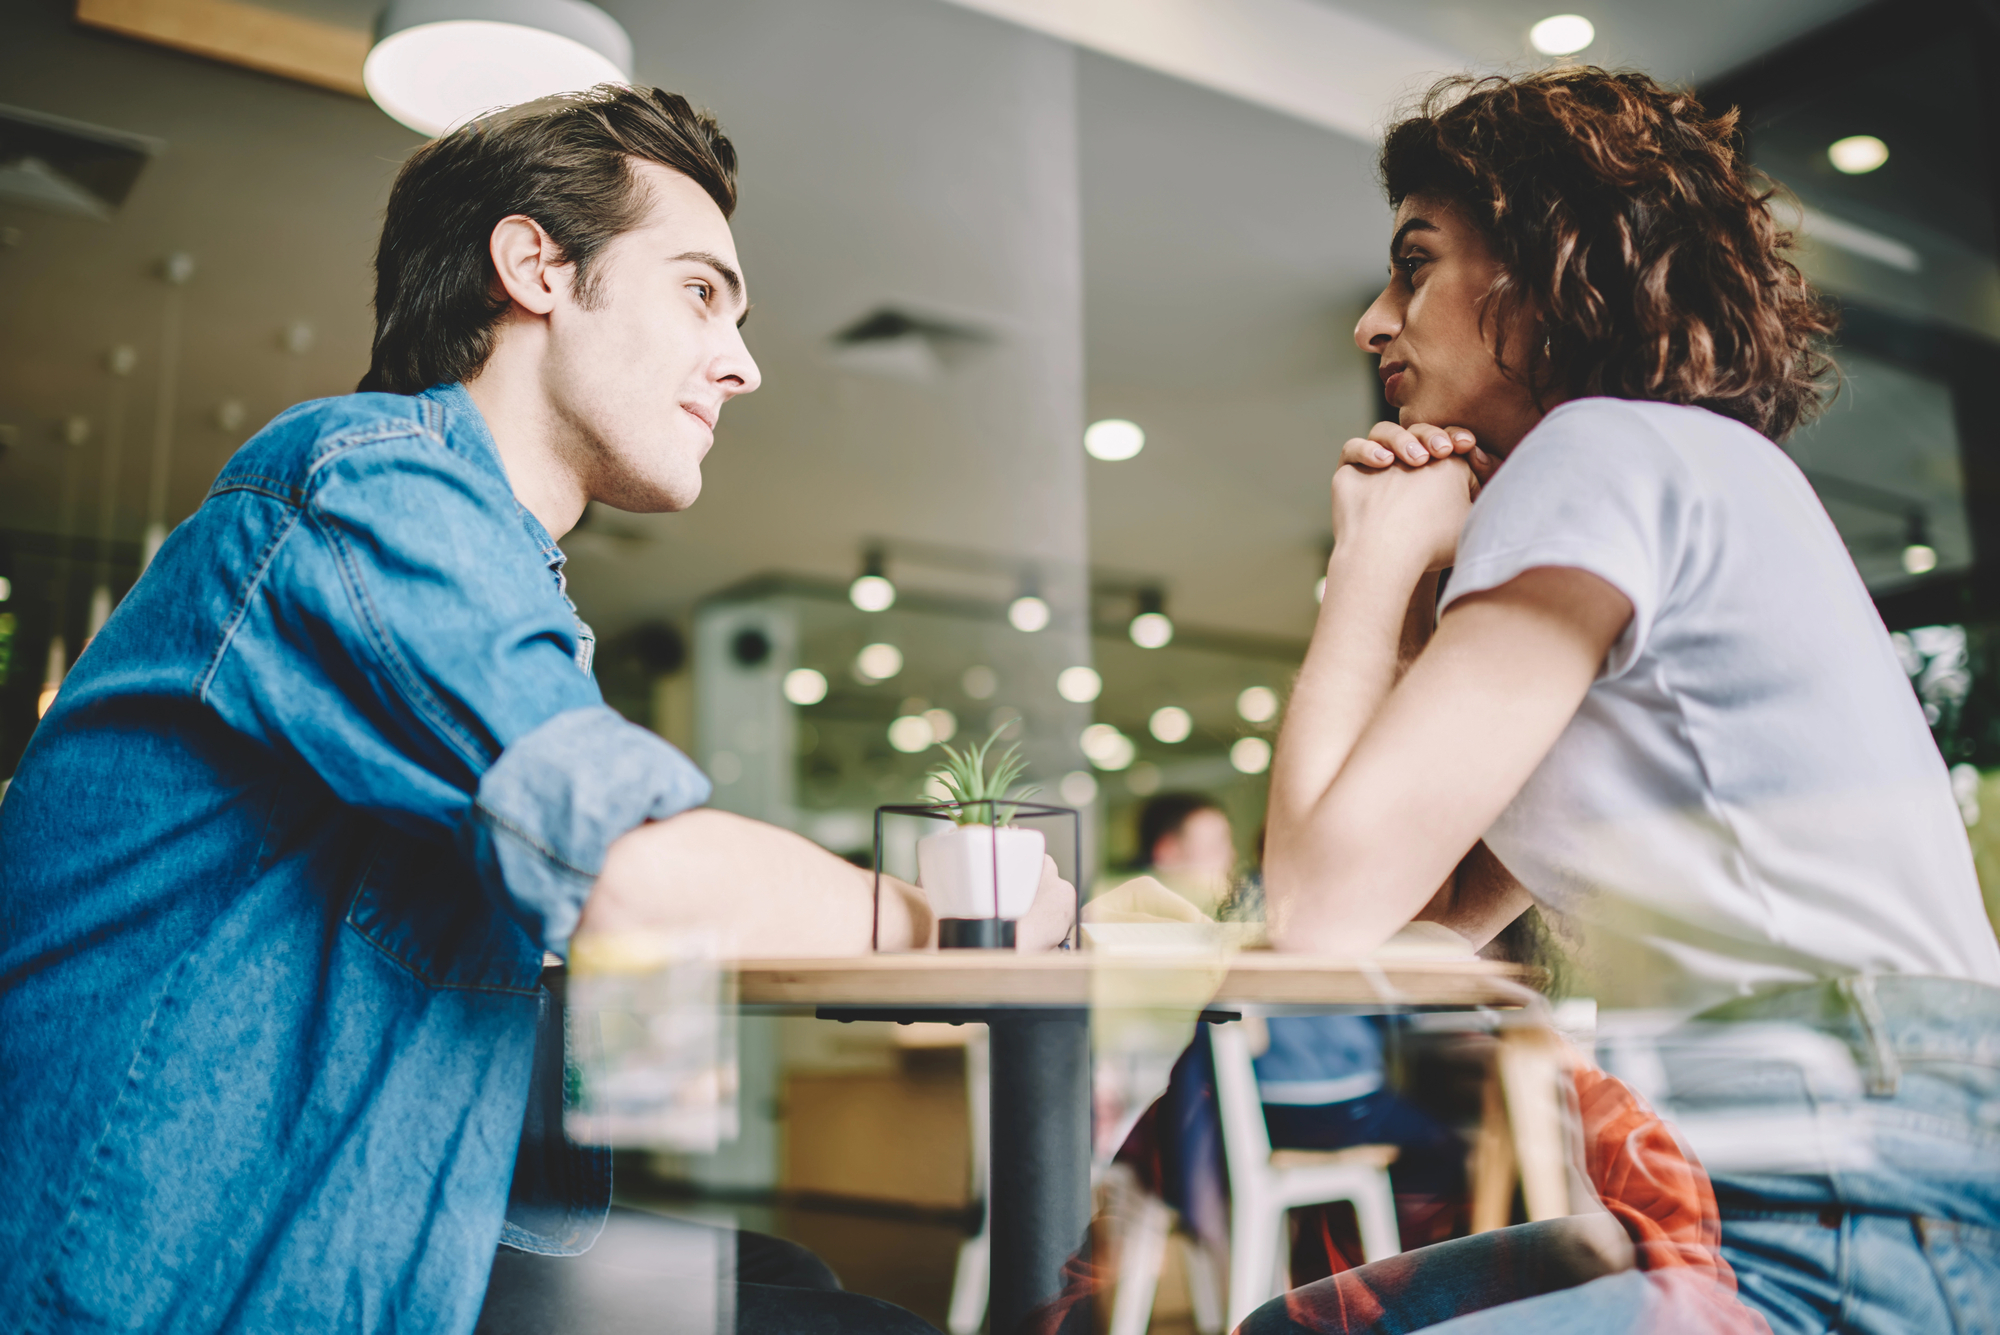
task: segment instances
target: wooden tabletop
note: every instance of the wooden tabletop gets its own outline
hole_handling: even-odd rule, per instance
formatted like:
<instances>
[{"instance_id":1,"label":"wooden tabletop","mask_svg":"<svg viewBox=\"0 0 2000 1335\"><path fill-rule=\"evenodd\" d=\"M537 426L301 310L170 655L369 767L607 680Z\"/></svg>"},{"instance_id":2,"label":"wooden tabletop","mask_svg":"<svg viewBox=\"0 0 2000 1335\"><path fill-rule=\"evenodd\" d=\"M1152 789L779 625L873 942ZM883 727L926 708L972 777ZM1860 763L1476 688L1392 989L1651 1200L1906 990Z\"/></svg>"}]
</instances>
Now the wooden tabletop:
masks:
<instances>
[{"instance_id":1,"label":"wooden tabletop","mask_svg":"<svg viewBox=\"0 0 2000 1335\"><path fill-rule=\"evenodd\" d=\"M1188 979L1218 975L1207 1005L1301 1005L1516 1006L1537 977L1535 971L1475 958L1326 958L1248 950L1223 959L1165 956L1109 956L1086 951L1021 954L967 950L820 959L756 959L737 962L740 1002L760 1006L1086 1006L1111 996L1128 999L1146 993L1148 976L1158 977L1162 992L1185 998Z\"/></svg>"}]
</instances>

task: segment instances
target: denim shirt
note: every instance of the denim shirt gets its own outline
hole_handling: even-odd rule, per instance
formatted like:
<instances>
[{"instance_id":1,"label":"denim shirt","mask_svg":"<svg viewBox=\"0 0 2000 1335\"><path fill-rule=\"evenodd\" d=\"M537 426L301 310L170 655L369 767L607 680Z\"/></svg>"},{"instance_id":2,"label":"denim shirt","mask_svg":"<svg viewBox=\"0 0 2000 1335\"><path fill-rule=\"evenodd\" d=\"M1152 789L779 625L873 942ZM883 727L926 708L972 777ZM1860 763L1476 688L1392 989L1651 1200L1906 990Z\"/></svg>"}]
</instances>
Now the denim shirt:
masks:
<instances>
[{"instance_id":1,"label":"denim shirt","mask_svg":"<svg viewBox=\"0 0 2000 1335\"><path fill-rule=\"evenodd\" d=\"M10 1203L0 1214L0 1330L472 1330L497 1242L547 1251L580 1251L594 1236L609 1185L603 1159L517 1154L546 994L543 951L563 952L609 844L631 827L705 802L709 783L684 755L606 708L587 668L592 641L564 592L561 551L514 498L491 435L461 386L411 396L353 395L294 407L241 448L74 667L0 803L0 1112L8 1124Z\"/></svg>"}]
</instances>

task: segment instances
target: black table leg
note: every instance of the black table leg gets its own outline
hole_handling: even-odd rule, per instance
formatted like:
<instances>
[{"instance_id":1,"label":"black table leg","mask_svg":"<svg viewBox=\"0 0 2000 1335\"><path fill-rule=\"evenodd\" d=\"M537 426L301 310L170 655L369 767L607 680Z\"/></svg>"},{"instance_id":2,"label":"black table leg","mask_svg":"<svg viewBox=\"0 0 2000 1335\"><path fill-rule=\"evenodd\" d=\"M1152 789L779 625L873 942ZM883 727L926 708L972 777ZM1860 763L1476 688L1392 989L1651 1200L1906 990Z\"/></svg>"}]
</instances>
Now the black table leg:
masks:
<instances>
[{"instance_id":1,"label":"black table leg","mask_svg":"<svg viewBox=\"0 0 2000 1335\"><path fill-rule=\"evenodd\" d=\"M1015 1335L1025 1316L1061 1291L1063 1266L1085 1243L1091 1208L1090 1078L1088 1013L1081 1010L991 1017L991 1242L990 1329L993 1335Z\"/></svg>"}]
</instances>

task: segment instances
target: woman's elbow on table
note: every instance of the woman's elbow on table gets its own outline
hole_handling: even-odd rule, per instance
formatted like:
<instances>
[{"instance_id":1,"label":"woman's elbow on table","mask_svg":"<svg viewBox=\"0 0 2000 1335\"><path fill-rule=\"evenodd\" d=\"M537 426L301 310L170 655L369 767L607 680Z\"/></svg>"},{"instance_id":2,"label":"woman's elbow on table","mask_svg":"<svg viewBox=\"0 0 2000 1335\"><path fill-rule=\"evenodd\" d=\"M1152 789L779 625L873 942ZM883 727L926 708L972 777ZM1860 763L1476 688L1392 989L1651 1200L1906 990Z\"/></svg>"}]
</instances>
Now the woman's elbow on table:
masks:
<instances>
[{"instance_id":1,"label":"woman's elbow on table","mask_svg":"<svg viewBox=\"0 0 2000 1335\"><path fill-rule=\"evenodd\" d=\"M1267 930L1272 947L1281 952L1349 956L1369 954L1414 918L1430 897L1425 893L1398 894L1362 860L1314 855L1303 848L1280 852L1275 843L1267 856L1266 877Z\"/></svg>"}]
</instances>

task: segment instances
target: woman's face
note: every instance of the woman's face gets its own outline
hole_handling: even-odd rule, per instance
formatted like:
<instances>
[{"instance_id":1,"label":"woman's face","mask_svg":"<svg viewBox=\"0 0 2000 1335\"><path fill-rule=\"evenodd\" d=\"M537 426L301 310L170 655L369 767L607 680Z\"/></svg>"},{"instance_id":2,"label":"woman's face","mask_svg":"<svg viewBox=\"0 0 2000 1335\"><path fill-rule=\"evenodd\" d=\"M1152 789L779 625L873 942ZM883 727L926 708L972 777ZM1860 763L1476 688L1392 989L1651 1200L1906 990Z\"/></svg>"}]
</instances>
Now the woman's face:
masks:
<instances>
[{"instance_id":1,"label":"woman's face","mask_svg":"<svg viewBox=\"0 0 2000 1335\"><path fill-rule=\"evenodd\" d=\"M1398 409L1400 423L1467 428L1489 452L1504 454L1544 415L1524 386L1504 375L1495 355L1495 328L1481 328L1480 307L1501 272L1500 265L1482 234L1455 206L1433 197L1412 196L1398 209L1391 246L1390 281L1364 314L1355 331L1356 345L1377 356L1387 401ZM1510 331L1509 356L1522 361L1531 328Z\"/></svg>"}]
</instances>

